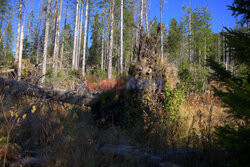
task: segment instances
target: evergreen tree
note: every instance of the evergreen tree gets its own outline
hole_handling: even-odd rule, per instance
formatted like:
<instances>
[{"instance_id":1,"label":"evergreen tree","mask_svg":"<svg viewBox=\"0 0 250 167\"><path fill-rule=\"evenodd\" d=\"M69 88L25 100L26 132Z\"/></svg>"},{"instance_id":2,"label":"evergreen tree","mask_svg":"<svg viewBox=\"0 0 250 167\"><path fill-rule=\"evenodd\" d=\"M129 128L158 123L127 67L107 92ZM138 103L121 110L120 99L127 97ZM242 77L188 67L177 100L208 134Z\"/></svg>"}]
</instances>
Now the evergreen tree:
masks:
<instances>
[{"instance_id":1,"label":"evergreen tree","mask_svg":"<svg viewBox=\"0 0 250 167\"><path fill-rule=\"evenodd\" d=\"M12 8L9 1L7 0L0 0L0 60L2 60L7 57L6 56L10 54L10 51L12 48L13 37L12 26L10 15ZM5 50L6 49L8 50Z\"/></svg>"},{"instance_id":2,"label":"evergreen tree","mask_svg":"<svg viewBox=\"0 0 250 167\"><path fill-rule=\"evenodd\" d=\"M168 39L168 51L170 55L169 57L169 61L172 61L177 59L179 49L180 49L181 34L180 29L176 20L177 19L172 18L170 22L169 32Z\"/></svg>"},{"instance_id":3,"label":"evergreen tree","mask_svg":"<svg viewBox=\"0 0 250 167\"><path fill-rule=\"evenodd\" d=\"M226 32L224 33L225 41L230 50L231 57L237 65L245 68L245 72L241 73L232 74L230 71L225 69L223 65L218 63L211 58L208 61L208 66L214 71L212 74L212 78L227 87L227 91L223 91L219 89L215 88L214 89L216 93L222 100L228 108L226 111L229 117L233 119L230 123L227 123L223 126L217 128L216 134L217 134L219 143L229 151L231 163L233 163L233 166L249 166L250 160L249 154L250 150L250 127L249 123L250 119L250 53L249 49L250 43L250 37L248 33L237 30L230 29L226 29ZM233 12L233 16L243 15L243 19L241 21L246 23L250 17L249 12L249 8L246 9L245 3L249 5L249 1L245 0L239 1L240 0L235 0L233 4L230 8Z\"/></svg>"},{"instance_id":4,"label":"evergreen tree","mask_svg":"<svg viewBox=\"0 0 250 167\"><path fill-rule=\"evenodd\" d=\"M22 54L24 59L26 59L26 58L30 60L32 57L32 62L36 61L35 60L35 52L34 47L36 36L36 32L35 23L36 25L35 21L34 10L31 10L31 11L28 18L26 26L27 28L27 30L25 34L26 34L23 41L23 54Z\"/></svg>"},{"instance_id":5,"label":"evergreen tree","mask_svg":"<svg viewBox=\"0 0 250 167\"><path fill-rule=\"evenodd\" d=\"M88 58L88 65L99 65L101 62L101 26L100 17L98 13L97 12L94 16L94 18L93 23L91 27L91 31L92 35L91 36L92 44L89 52L90 54Z\"/></svg>"},{"instance_id":6,"label":"evergreen tree","mask_svg":"<svg viewBox=\"0 0 250 167\"><path fill-rule=\"evenodd\" d=\"M11 22L7 25L6 30L6 31L3 38L4 48L3 47L4 51L4 59L9 60L13 60L13 50L12 52L13 44L14 37L13 34L13 27Z\"/></svg>"},{"instance_id":7,"label":"evergreen tree","mask_svg":"<svg viewBox=\"0 0 250 167\"><path fill-rule=\"evenodd\" d=\"M133 1L129 0L124 0L124 22L123 39L123 48L124 64L126 68L125 70L128 69L129 65L128 65L130 60L133 55L133 42L130 40L133 40L134 36L133 37L134 23L134 5Z\"/></svg>"}]
</instances>

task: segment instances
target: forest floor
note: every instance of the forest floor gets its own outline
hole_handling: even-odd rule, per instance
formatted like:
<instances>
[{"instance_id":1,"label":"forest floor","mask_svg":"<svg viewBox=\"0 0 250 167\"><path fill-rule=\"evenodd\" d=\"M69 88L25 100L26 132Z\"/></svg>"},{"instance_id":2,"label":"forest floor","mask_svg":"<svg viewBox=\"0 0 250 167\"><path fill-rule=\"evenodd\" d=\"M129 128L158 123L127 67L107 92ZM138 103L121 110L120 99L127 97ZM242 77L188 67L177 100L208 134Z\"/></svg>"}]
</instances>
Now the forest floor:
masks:
<instances>
[{"instance_id":1,"label":"forest floor","mask_svg":"<svg viewBox=\"0 0 250 167\"><path fill-rule=\"evenodd\" d=\"M9 94L1 94L0 133L0 148L1 164L8 147L6 158L7 162L7 166L18 166L21 164L24 166L121 166L164 166L168 167L185 166L214 166L218 165L218 159L223 159L224 157L222 149L217 147L215 141L214 130L216 126L224 124L226 120L225 108L221 102L214 96L212 91L207 91L204 93L193 93L188 95L184 103L180 108L180 122L182 122L181 133L178 129L171 139L164 132L160 137L153 134L153 131L145 133L143 127L127 129L118 126L100 127L95 119L90 106L81 106L58 101L21 95L16 98ZM173 89L178 81L177 70L173 66L169 65L167 70L168 82ZM96 91L92 90L91 93L101 93L101 91ZM69 82L64 79L65 83Z\"/></svg>"}]
</instances>

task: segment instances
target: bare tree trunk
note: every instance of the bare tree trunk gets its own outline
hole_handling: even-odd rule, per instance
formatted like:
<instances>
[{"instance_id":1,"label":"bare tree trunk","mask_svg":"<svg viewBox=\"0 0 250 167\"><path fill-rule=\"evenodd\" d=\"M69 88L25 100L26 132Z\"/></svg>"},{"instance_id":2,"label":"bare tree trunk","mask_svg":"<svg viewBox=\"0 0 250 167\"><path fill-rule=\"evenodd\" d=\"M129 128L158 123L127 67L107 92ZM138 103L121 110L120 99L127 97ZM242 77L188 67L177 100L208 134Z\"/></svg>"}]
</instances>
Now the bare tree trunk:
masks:
<instances>
[{"instance_id":1,"label":"bare tree trunk","mask_svg":"<svg viewBox=\"0 0 250 167\"><path fill-rule=\"evenodd\" d=\"M223 51L222 55L222 59L224 66L226 61L225 54L225 46L226 48L225 43L225 38L223 34L222 41L222 53Z\"/></svg>"},{"instance_id":2,"label":"bare tree trunk","mask_svg":"<svg viewBox=\"0 0 250 167\"><path fill-rule=\"evenodd\" d=\"M86 61L85 63L86 55L86 51L87 47L86 49L87 41L87 34L88 20L89 4L89 0L86 1L85 17L84 31L83 38L83 52L82 67L82 75L85 76L85 69Z\"/></svg>"},{"instance_id":3,"label":"bare tree trunk","mask_svg":"<svg viewBox=\"0 0 250 167\"><path fill-rule=\"evenodd\" d=\"M79 5L79 1L81 0L77 0L76 7L75 22L74 38L73 52L72 61L72 69L75 69L76 65L76 59L77 55L76 57L77 51L76 53L77 49L77 45L78 33L78 17Z\"/></svg>"},{"instance_id":4,"label":"bare tree trunk","mask_svg":"<svg viewBox=\"0 0 250 167\"><path fill-rule=\"evenodd\" d=\"M144 7L144 0L141 0L141 5L140 18L141 16L140 21L140 28L143 28L143 21Z\"/></svg>"},{"instance_id":5,"label":"bare tree trunk","mask_svg":"<svg viewBox=\"0 0 250 167\"><path fill-rule=\"evenodd\" d=\"M77 33L78 33L77 36L76 51L75 67L75 69L79 70L78 69L79 65L79 59L80 55L78 54L80 54L79 49L80 45L79 41L80 43L80 35L81 35L80 31L82 30L80 28L81 24L80 26L81 18L81 13L82 5L81 1L79 1L80 5L79 3L78 20L77 30L78 28Z\"/></svg>"},{"instance_id":6,"label":"bare tree trunk","mask_svg":"<svg viewBox=\"0 0 250 167\"><path fill-rule=\"evenodd\" d=\"M45 35L44 44L43 59L42 74L43 75L41 81L42 84L44 84L45 80L46 71L47 55L48 49L47 51L48 43L49 28L49 24L50 8L51 0L48 0L47 2L47 6L45 20Z\"/></svg>"},{"instance_id":7,"label":"bare tree trunk","mask_svg":"<svg viewBox=\"0 0 250 167\"><path fill-rule=\"evenodd\" d=\"M83 15L83 2L81 6L81 10L80 19L81 19L79 28L80 30L79 40L78 45L78 51L77 66L77 70L79 68L80 62L80 57L81 49L82 35L82 29Z\"/></svg>"},{"instance_id":8,"label":"bare tree trunk","mask_svg":"<svg viewBox=\"0 0 250 167\"><path fill-rule=\"evenodd\" d=\"M22 57L23 43L23 36L24 30L25 20L25 16L26 8L24 12L23 24L21 30L20 44L19 49L18 64L18 78L19 82L21 80L22 66Z\"/></svg>"},{"instance_id":9,"label":"bare tree trunk","mask_svg":"<svg viewBox=\"0 0 250 167\"><path fill-rule=\"evenodd\" d=\"M121 25L120 29L121 27L120 34L121 32L120 37L120 72L122 75L123 71L123 0L121 0L121 23L120 27Z\"/></svg>"},{"instance_id":10,"label":"bare tree trunk","mask_svg":"<svg viewBox=\"0 0 250 167\"><path fill-rule=\"evenodd\" d=\"M45 0L43 0L42 5L40 11L39 18L39 22L37 26L38 26L38 30L36 36L36 43L35 41L36 47L35 45L36 51L36 64L39 64L39 38L41 27L43 15L43 11L45 2Z\"/></svg>"},{"instance_id":11,"label":"bare tree trunk","mask_svg":"<svg viewBox=\"0 0 250 167\"><path fill-rule=\"evenodd\" d=\"M226 50L225 57L225 64L226 70L228 70L229 62L229 49L227 45L225 45L226 47L225 52Z\"/></svg>"},{"instance_id":12,"label":"bare tree trunk","mask_svg":"<svg viewBox=\"0 0 250 167\"><path fill-rule=\"evenodd\" d=\"M18 30L17 34L16 47L15 62L16 62L20 59L18 58L19 54L20 40L21 25L22 11L22 4L23 0L20 0L19 3L19 7L18 22Z\"/></svg>"},{"instance_id":13,"label":"bare tree trunk","mask_svg":"<svg viewBox=\"0 0 250 167\"><path fill-rule=\"evenodd\" d=\"M115 0L110 0L110 38L109 36L110 40L109 49L108 64L108 79L111 79L112 77L112 59L113 43L113 39L114 23L114 12Z\"/></svg>"},{"instance_id":14,"label":"bare tree trunk","mask_svg":"<svg viewBox=\"0 0 250 167\"><path fill-rule=\"evenodd\" d=\"M103 24L102 35L102 40L101 55L101 69L104 70L104 51L105 53L104 46L104 42L105 28L105 7L103 7L103 15L102 20Z\"/></svg>"},{"instance_id":15,"label":"bare tree trunk","mask_svg":"<svg viewBox=\"0 0 250 167\"><path fill-rule=\"evenodd\" d=\"M219 64L221 60L221 59L220 55L221 56L220 52L221 54L220 50L221 48L221 44L220 33L218 36L218 42L217 46L218 44L217 49L217 53L218 57L217 57Z\"/></svg>"},{"instance_id":16,"label":"bare tree trunk","mask_svg":"<svg viewBox=\"0 0 250 167\"><path fill-rule=\"evenodd\" d=\"M64 36L66 34L63 34L62 42L61 51L60 61L59 65L60 63L59 67L61 71L62 70L62 66L63 64L62 65L63 59L64 55L63 57L64 51L64 41L65 43L64 39L65 41ZM64 30L63 30L65 33L67 22L68 8L69 0L67 0L67 4L65 17Z\"/></svg>"},{"instance_id":17,"label":"bare tree trunk","mask_svg":"<svg viewBox=\"0 0 250 167\"><path fill-rule=\"evenodd\" d=\"M88 19L87 32L86 45L86 56L87 57L89 56L88 47L89 49L88 45L89 33L90 23L89 25L90 21L90 14L91 12L90 7L88 12L89 14L88 15ZM87 58L86 58L85 59L85 66L86 64Z\"/></svg>"},{"instance_id":18,"label":"bare tree trunk","mask_svg":"<svg viewBox=\"0 0 250 167\"><path fill-rule=\"evenodd\" d=\"M62 5L62 0L59 0L59 10L56 10L60 12L58 14L57 12L56 28L55 43L54 47L53 60L53 65L54 73L57 74L58 70L58 58L59 48L59 44L60 28L61 17Z\"/></svg>"},{"instance_id":19,"label":"bare tree trunk","mask_svg":"<svg viewBox=\"0 0 250 167\"><path fill-rule=\"evenodd\" d=\"M161 56L160 60L163 61L163 54L164 56L163 49L163 25L162 21L163 17L162 14L163 16L163 10L164 4L163 0L160 0L160 16L161 24L160 22L161 26Z\"/></svg>"},{"instance_id":20,"label":"bare tree trunk","mask_svg":"<svg viewBox=\"0 0 250 167\"><path fill-rule=\"evenodd\" d=\"M188 26L189 36L188 40L189 38L189 43L188 41L189 45L188 43L189 47L189 62L193 61L192 60L192 55L191 51L192 53L191 48L191 37L192 33L191 24L192 19L191 14L192 10L191 12L191 0L189 0L189 21Z\"/></svg>"},{"instance_id":21,"label":"bare tree trunk","mask_svg":"<svg viewBox=\"0 0 250 167\"><path fill-rule=\"evenodd\" d=\"M145 15L146 29L147 35L149 35L149 29L148 16L148 2L149 1L145 0Z\"/></svg>"},{"instance_id":22,"label":"bare tree trunk","mask_svg":"<svg viewBox=\"0 0 250 167\"><path fill-rule=\"evenodd\" d=\"M222 53L223 51L222 56L223 63L225 66L226 61L225 52L226 45L225 44L225 38L223 34L222 36L222 47L223 47L222 51L223 49ZM224 32L224 16L223 19L223 25L222 32Z\"/></svg>"}]
</instances>

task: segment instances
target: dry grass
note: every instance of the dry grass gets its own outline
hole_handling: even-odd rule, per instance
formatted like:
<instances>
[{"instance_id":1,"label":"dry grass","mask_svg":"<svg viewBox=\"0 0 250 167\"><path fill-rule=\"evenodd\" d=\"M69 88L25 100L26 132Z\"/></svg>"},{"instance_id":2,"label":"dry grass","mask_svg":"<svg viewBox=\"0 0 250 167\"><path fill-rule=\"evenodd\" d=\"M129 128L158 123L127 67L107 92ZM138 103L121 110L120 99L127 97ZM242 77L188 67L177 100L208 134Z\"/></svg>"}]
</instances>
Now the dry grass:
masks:
<instances>
[{"instance_id":1,"label":"dry grass","mask_svg":"<svg viewBox=\"0 0 250 167\"><path fill-rule=\"evenodd\" d=\"M226 108L223 106L222 102L215 97L214 97L212 93L207 93L203 94L191 94L188 98L186 102L181 108L180 113L183 118L186 118L186 135L183 137L187 138L187 146L192 147L206 149L210 149L206 147L212 147L212 145L216 145L214 131L215 133L215 127L223 125L226 121L229 121L227 117L227 114L224 112Z\"/></svg>"}]
</instances>

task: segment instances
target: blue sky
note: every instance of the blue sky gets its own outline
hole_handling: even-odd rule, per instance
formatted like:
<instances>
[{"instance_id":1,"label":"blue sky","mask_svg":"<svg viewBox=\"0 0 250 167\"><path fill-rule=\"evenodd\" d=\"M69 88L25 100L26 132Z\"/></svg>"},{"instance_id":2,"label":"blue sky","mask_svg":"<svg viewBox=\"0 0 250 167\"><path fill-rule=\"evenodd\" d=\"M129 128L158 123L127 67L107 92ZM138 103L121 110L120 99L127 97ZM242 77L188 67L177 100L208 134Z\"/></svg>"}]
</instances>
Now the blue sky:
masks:
<instances>
[{"instance_id":1,"label":"blue sky","mask_svg":"<svg viewBox=\"0 0 250 167\"><path fill-rule=\"evenodd\" d=\"M228 9L227 5L231 5L233 2L233 0L192 0L191 3L192 8L198 7L200 6L204 6L208 5L208 10L212 11L211 12L212 20L213 24L211 27L213 32L217 32L222 29L223 21L223 17L224 19L224 26L234 27L236 20L232 15L232 11L228 10ZM189 0L165 0L165 7L163 17L164 22L168 24L169 24L171 18L176 18L174 19L180 20L182 16L182 6L186 4L187 5L189 4ZM160 18L160 12L159 8L160 4L160 0L151 0L151 19L155 16L157 16L157 18Z\"/></svg>"},{"instance_id":2,"label":"blue sky","mask_svg":"<svg viewBox=\"0 0 250 167\"><path fill-rule=\"evenodd\" d=\"M212 30L217 33L219 28L220 30L222 27L223 21L223 17L224 19L224 25L226 26L233 27L235 24L235 20L236 20L232 15L232 11L228 10L227 5L231 5L233 2L233 0L191 0L192 8L194 8L200 6L204 6L208 5L208 8L211 12L213 21ZM182 6L186 4L187 5L189 4L189 0L165 0L165 7L163 17L163 21L167 24L169 24L171 18L175 18L179 21L182 15ZM149 2L151 1L151 19L153 19L155 15L159 20L160 16L160 12L159 8L160 4L160 0L148 0ZM27 0L28 4L28 8L27 9L29 10L34 8L38 18L39 7L42 1L43 0ZM66 0L63 0L63 5L64 9L62 10L65 10L66 6ZM12 0L13 4L17 4L19 0ZM17 23L17 19L13 19L14 23Z\"/></svg>"},{"instance_id":3,"label":"blue sky","mask_svg":"<svg viewBox=\"0 0 250 167\"><path fill-rule=\"evenodd\" d=\"M208 6L208 10L211 10L212 22L213 23L211 27L213 32L220 32L223 26L223 19L224 21L224 26L233 27L235 26L236 19L232 15L232 11L228 10L228 9L227 5L231 5L233 2L233 0L191 0L191 4L192 8L209 5ZM180 20L182 16L183 12L182 11L182 6L187 5L189 4L189 0L165 0L165 4L163 16L163 21L167 24L171 23L170 22L171 18L175 18L176 20ZM160 0L148 0L148 2L151 2L151 15L150 19L152 20L156 15L159 21L160 17ZM31 9L34 9L35 13L35 18L38 18L40 5L43 0L26 0L28 2L27 9L28 14ZM17 18L16 16L13 20L14 32L14 36L16 39L17 27ZM66 7L66 1L68 0L63 0L63 9L62 13L65 13ZM19 0L11 0L13 4L17 5ZM71 10L69 15L73 16L74 15L72 10ZM62 22L61 26L63 26L64 15L62 18ZM13 50L15 50L15 44L15 42L13 46L14 46ZM26 15L26 21L27 19L28 15L27 17ZM74 19L70 19L71 21ZM90 34L89 37L90 39Z\"/></svg>"}]
</instances>

